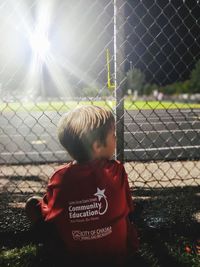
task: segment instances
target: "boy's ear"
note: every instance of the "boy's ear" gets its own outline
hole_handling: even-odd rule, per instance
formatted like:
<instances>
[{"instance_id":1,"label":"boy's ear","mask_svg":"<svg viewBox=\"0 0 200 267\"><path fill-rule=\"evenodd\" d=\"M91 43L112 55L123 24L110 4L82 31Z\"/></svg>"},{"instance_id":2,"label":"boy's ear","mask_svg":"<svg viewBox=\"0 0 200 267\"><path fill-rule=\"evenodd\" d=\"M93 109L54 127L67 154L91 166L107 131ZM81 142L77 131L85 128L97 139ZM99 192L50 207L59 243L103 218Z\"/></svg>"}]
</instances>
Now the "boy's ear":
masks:
<instances>
[{"instance_id":1,"label":"boy's ear","mask_svg":"<svg viewBox=\"0 0 200 267\"><path fill-rule=\"evenodd\" d=\"M98 141L95 141L92 145L92 150L94 154L94 155L98 155L101 151L102 146L101 142L97 140Z\"/></svg>"}]
</instances>

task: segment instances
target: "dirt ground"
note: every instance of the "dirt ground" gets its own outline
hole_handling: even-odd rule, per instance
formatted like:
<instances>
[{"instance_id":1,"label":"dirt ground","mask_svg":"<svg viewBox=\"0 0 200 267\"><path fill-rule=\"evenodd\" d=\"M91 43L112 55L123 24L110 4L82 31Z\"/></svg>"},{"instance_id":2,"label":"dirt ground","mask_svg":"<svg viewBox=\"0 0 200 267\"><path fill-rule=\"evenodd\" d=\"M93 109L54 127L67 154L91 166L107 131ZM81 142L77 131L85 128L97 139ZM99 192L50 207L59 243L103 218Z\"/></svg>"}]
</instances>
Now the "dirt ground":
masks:
<instances>
[{"instance_id":1,"label":"dirt ground","mask_svg":"<svg viewBox=\"0 0 200 267\"><path fill-rule=\"evenodd\" d=\"M173 161L169 162L149 162L145 163L137 162L128 162L124 164L129 180L131 187L156 188L178 187L191 186L196 186L200 185L200 161ZM44 191L47 182L50 176L58 166L58 164L45 164L41 165L0 165L0 192L17 193L40 193Z\"/></svg>"}]
</instances>

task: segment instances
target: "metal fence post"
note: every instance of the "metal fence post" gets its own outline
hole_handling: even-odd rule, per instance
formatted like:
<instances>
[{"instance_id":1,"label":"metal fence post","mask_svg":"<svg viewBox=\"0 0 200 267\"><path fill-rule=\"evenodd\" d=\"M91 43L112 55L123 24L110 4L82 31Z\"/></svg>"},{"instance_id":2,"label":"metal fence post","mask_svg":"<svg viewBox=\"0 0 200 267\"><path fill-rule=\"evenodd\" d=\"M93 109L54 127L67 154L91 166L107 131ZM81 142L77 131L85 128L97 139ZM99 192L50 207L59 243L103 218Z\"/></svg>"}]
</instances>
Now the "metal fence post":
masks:
<instances>
[{"instance_id":1,"label":"metal fence post","mask_svg":"<svg viewBox=\"0 0 200 267\"><path fill-rule=\"evenodd\" d=\"M123 0L114 0L114 54L115 76L115 93L116 107L115 111L116 119L116 136L117 140L116 151L116 159L122 162L124 161L124 108L123 87L124 74L123 51L123 40L124 36L123 31L124 26L121 22L124 18L123 10L123 6L120 5ZM122 12L122 16L120 16L121 11Z\"/></svg>"}]
</instances>

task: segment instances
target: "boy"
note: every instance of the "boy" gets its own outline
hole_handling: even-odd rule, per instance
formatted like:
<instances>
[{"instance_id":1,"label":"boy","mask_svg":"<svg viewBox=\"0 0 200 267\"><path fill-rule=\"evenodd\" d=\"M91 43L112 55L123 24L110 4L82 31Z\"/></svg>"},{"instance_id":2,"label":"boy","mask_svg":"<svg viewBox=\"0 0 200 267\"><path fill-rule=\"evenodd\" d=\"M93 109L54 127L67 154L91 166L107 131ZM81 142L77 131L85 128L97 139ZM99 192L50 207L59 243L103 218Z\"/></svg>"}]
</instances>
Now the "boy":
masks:
<instances>
[{"instance_id":1,"label":"boy","mask_svg":"<svg viewBox=\"0 0 200 267\"><path fill-rule=\"evenodd\" d=\"M69 266L98 266L124 266L129 254L135 252L138 247L138 242L135 227L129 220L129 216L133 211L133 207L126 173L122 164L111 159L115 150L115 123L113 114L109 110L96 106L82 106L69 112L62 117L58 125L58 137L60 142L75 161L61 167L54 173L49 182L47 192L42 199L36 198L32 198L27 201L26 210L28 215L32 221L37 222L41 217L43 221L54 224L58 236L62 241L66 250Z\"/></svg>"}]
</instances>

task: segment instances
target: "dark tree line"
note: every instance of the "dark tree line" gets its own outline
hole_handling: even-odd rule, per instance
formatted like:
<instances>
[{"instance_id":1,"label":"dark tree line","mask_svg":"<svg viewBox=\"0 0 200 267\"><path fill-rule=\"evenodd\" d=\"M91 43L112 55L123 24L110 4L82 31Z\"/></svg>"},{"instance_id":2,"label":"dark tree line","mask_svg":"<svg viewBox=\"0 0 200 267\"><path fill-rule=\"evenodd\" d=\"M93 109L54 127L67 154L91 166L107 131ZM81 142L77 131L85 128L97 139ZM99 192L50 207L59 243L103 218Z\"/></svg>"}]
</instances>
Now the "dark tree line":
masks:
<instances>
[{"instance_id":1,"label":"dark tree line","mask_svg":"<svg viewBox=\"0 0 200 267\"><path fill-rule=\"evenodd\" d=\"M195 94L199 93L200 95L200 59L196 64L194 68L191 72L188 80L175 82L171 84L163 86L158 86L160 85L154 84L146 83L144 73L138 69L134 68L129 70L126 74L127 81L126 86L124 92L126 95L131 90L132 92L137 91L138 95L151 95L155 89L167 95L184 94Z\"/></svg>"}]
</instances>

